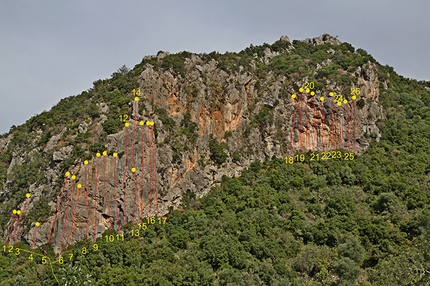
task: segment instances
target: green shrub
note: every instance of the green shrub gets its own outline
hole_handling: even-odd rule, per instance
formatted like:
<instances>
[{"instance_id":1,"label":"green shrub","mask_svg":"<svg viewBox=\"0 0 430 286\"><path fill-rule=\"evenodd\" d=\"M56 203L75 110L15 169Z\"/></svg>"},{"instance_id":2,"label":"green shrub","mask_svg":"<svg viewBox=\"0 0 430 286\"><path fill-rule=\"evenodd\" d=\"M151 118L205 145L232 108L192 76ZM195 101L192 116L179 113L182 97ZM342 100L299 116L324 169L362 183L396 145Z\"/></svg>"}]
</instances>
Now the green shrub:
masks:
<instances>
[{"instance_id":1,"label":"green shrub","mask_svg":"<svg viewBox=\"0 0 430 286\"><path fill-rule=\"evenodd\" d=\"M72 150L72 153L71 153L74 159L81 159L83 160L85 156L85 152L83 148L81 146L77 145L75 145Z\"/></svg>"},{"instance_id":2,"label":"green shrub","mask_svg":"<svg viewBox=\"0 0 430 286\"><path fill-rule=\"evenodd\" d=\"M216 164L220 165L226 162L227 158L227 154L225 153L224 148L226 148L226 145L224 144L219 144L216 139L212 138L211 138L209 142L210 153L211 151L210 157Z\"/></svg>"},{"instance_id":3,"label":"green shrub","mask_svg":"<svg viewBox=\"0 0 430 286\"><path fill-rule=\"evenodd\" d=\"M360 269L354 262L354 261L349 258L345 257L343 257L334 264L333 269L335 273L339 276L340 280L339 286L340 285L352 285L358 277L360 273Z\"/></svg>"},{"instance_id":4,"label":"green shrub","mask_svg":"<svg viewBox=\"0 0 430 286\"><path fill-rule=\"evenodd\" d=\"M260 130L260 132L263 132L264 130L265 129L272 124L273 124L273 113L272 111L269 107L263 106L261 110L257 113L251 122L251 126L258 126Z\"/></svg>"},{"instance_id":5,"label":"green shrub","mask_svg":"<svg viewBox=\"0 0 430 286\"><path fill-rule=\"evenodd\" d=\"M364 248L360 243L359 239L357 237L353 236L348 239L345 243L339 245L338 250L339 255L350 258L352 260L358 265L362 264L365 258L366 254L366 252Z\"/></svg>"},{"instance_id":6,"label":"green shrub","mask_svg":"<svg viewBox=\"0 0 430 286\"><path fill-rule=\"evenodd\" d=\"M117 119L109 118L103 122L102 125L103 129L108 135L111 134L118 132L122 127L121 121Z\"/></svg>"},{"instance_id":7,"label":"green shrub","mask_svg":"<svg viewBox=\"0 0 430 286\"><path fill-rule=\"evenodd\" d=\"M191 116L189 112L186 112L184 115L184 117L181 123L181 125L187 128L188 128L191 133L195 132L198 127L197 123L193 121L191 121Z\"/></svg>"},{"instance_id":8,"label":"green shrub","mask_svg":"<svg viewBox=\"0 0 430 286\"><path fill-rule=\"evenodd\" d=\"M28 224L29 225L37 221L42 223L46 221L48 219L50 212L50 207L48 203L48 201L45 195L41 195L38 200L34 203L34 207L30 209L30 211L26 213L25 217L27 225Z\"/></svg>"},{"instance_id":9,"label":"green shrub","mask_svg":"<svg viewBox=\"0 0 430 286\"><path fill-rule=\"evenodd\" d=\"M241 158L241 154L239 152L235 151L234 153L233 151L232 157L232 161L236 163L239 162L240 162Z\"/></svg>"},{"instance_id":10,"label":"green shrub","mask_svg":"<svg viewBox=\"0 0 430 286\"><path fill-rule=\"evenodd\" d=\"M168 116L166 110L161 108L156 107L155 109L155 113L156 113L163 124L163 128L170 131L176 126L176 122L171 118Z\"/></svg>"},{"instance_id":11,"label":"green shrub","mask_svg":"<svg viewBox=\"0 0 430 286\"><path fill-rule=\"evenodd\" d=\"M87 138L88 140L91 136L91 133L87 132L82 132L84 133L80 133L75 137L75 141L79 143L82 142L87 142Z\"/></svg>"},{"instance_id":12,"label":"green shrub","mask_svg":"<svg viewBox=\"0 0 430 286\"><path fill-rule=\"evenodd\" d=\"M100 153L106 150L106 147L101 143L98 142L93 144L90 147L90 151L93 155L97 153L97 152L101 152Z\"/></svg>"},{"instance_id":13,"label":"green shrub","mask_svg":"<svg viewBox=\"0 0 430 286\"><path fill-rule=\"evenodd\" d=\"M182 76L183 77L185 77L186 71L184 62L185 58L189 58L192 54L188 52L183 51L185 52L180 52L182 53L168 55L161 59L161 67L166 70L168 69L172 69L175 73Z\"/></svg>"},{"instance_id":14,"label":"green shrub","mask_svg":"<svg viewBox=\"0 0 430 286\"><path fill-rule=\"evenodd\" d=\"M113 112L111 113L118 112L123 109L124 106L126 106L128 110L129 106L128 105L130 102L130 98L121 95L117 95L109 101L109 106L111 110L109 111Z\"/></svg>"},{"instance_id":15,"label":"green shrub","mask_svg":"<svg viewBox=\"0 0 430 286\"><path fill-rule=\"evenodd\" d=\"M0 189L4 189L3 188L7 175L7 168L0 164Z\"/></svg>"},{"instance_id":16,"label":"green shrub","mask_svg":"<svg viewBox=\"0 0 430 286\"><path fill-rule=\"evenodd\" d=\"M32 184L36 182L40 183L44 181L44 177L41 168L43 164L43 159L39 154L35 154L29 161L19 165L15 165L12 169L12 171L8 179L12 181L12 185L15 190L22 189L27 189Z\"/></svg>"}]
</instances>

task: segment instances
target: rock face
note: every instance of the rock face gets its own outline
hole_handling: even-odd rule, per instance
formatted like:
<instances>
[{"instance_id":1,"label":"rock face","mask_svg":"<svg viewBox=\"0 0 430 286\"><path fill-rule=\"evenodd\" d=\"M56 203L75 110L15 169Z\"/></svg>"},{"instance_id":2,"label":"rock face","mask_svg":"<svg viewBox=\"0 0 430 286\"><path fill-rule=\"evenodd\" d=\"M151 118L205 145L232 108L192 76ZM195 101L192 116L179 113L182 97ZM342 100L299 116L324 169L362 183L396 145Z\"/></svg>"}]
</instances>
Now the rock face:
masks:
<instances>
[{"instance_id":1,"label":"rock face","mask_svg":"<svg viewBox=\"0 0 430 286\"><path fill-rule=\"evenodd\" d=\"M256 57L250 68L240 67L236 70L225 70L216 59L209 59L203 54L192 54L183 61L186 77L170 69L162 69L150 64L144 66L137 78L142 97L133 109L137 111L128 121L129 126L105 138L105 147L109 154L99 154L87 162L79 162L69 167L70 177L60 173L59 164L74 151L73 146L60 141L66 129L53 135L40 151L50 155L51 161L42 174L48 183L45 187L54 192L54 184L59 178L63 182L61 190L51 203L51 216L38 228L35 236L34 225L28 228L21 238L39 245L51 242L59 252L62 246L82 239L98 237L109 228L117 230L126 222L136 223L149 216L161 216L180 206L182 194L188 190L195 193L198 198L204 195L225 176L237 176L254 161L273 157L284 157L312 151L317 152L342 149L361 154L372 140L379 140L380 134L375 122L384 117L379 102L379 85L377 65L369 62L347 74L356 80L354 88L360 90L357 100L350 100L338 108L328 91L341 92L343 87L328 78L324 90L316 90L314 96L304 91L300 94L297 87L304 87L308 79L296 81L269 71L263 76L256 74L255 63L267 65L282 52L266 49L260 58ZM107 117L108 107L102 104L100 120L89 123L82 122L76 125L78 133L91 132L96 134ZM315 45L326 43L338 45L342 42L325 33L321 37L303 40L307 43ZM6 149L12 136L0 139L0 148ZM331 59L316 64L316 69L331 65ZM156 57L145 58L162 60L171 54L162 52ZM28 206L34 205L41 195L33 195ZM14 165L22 163L21 157L17 156L12 159ZM282 36L281 41L287 43L291 42L287 36ZM36 190L42 185L36 183L31 189ZM145 122L154 122L155 128ZM297 92L296 99L290 96Z\"/></svg>"},{"instance_id":2,"label":"rock face","mask_svg":"<svg viewBox=\"0 0 430 286\"><path fill-rule=\"evenodd\" d=\"M54 152L53 155L53 161L62 161L69 155L73 148L73 146L69 146L71 145L64 147L63 147L59 150Z\"/></svg>"},{"instance_id":3,"label":"rock face","mask_svg":"<svg viewBox=\"0 0 430 286\"><path fill-rule=\"evenodd\" d=\"M311 38L307 38L303 41L306 43L316 45L326 44L339 45L342 43L341 41L336 38L338 37L334 37L328 34L324 34L319 37Z\"/></svg>"}]
</instances>

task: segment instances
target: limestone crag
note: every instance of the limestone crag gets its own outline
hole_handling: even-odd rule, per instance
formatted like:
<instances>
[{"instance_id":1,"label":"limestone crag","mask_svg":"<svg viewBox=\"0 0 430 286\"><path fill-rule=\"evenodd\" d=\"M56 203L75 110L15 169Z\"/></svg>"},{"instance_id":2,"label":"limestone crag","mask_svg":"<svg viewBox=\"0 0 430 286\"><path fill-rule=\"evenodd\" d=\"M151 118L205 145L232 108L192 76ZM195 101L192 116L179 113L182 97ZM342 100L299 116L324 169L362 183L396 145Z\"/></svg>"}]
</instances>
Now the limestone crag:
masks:
<instances>
[{"instance_id":1,"label":"limestone crag","mask_svg":"<svg viewBox=\"0 0 430 286\"><path fill-rule=\"evenodd\" d=\"M316 45L329 44L336 45L340 45L342 42L335 37L332 36L328 34L324 34L319 37L311 38L307 38L304 40L302 40L306 43Z\"/></svg>"},{"instance_id":2,"label":"limestone crag","mask_svg":"<svg viewBox=\"0 0 430 286\"><path fill-rule=\"evenodd\" d=\"M92 134L87 142L94 143L104 134L102 124L108 121L109 103L97 102L101 115L97 118L75 123L75 131L59 129L41 146L32 145L33 151L49 158L49 163L41 170L45 183L33 183L27 191L33 194L26 205L29 212L44 193L52 194L50 205L50 216L38 228L34 238L34 224L25 229L20 238L32 241L38 246L50 241L59 252L62 245L76 242L87 237L100 237L105 230L122 226L126 222L136 222L145 217L153 215L166 215L171 209L180 208L183 193L189 190L199 198L203 196L225 176L237 176L255 160L264 160L273 156L282 158L294 154L315 151L356 148L356 153L361 154L372 140L379 140L380 134L376 122L384 117L379 100L379 82L376 64L369 62L351 71L341 71L355 81L353 86L346 87L329 77L325 79L324 88L315 91L315 97L305 93L294 100L291 96L309 81L310 74L301 78L278 74L269 69L262 73L257 71L257 66L269 66L280 54L294 52L291 45L283 51L265 48L260 55L254 54L253 60L248 67L227 68L219 61L204 54L191 54L183 60L183 73L149 63L145 64L137 79L142 98L136 103L130 96L131 117L126 122L130 125L103 138L104 148L110 153L92 158L87 163L74 161L68 170L76 176L75 180L65 178L60 164L76 151L75 146L67 143L80 134ZM329 92L343 94L351 87L360 89L360 104L351 100L340 108L334 105ZM321 37L303 40L310 45L342 44L337 38L324 33ZM13 167L24 163L26 157L16 149L7 170L9 175L13 173ZM171 56L168 52L161 52L156 56L144 57L149 60L162 61ZM7 148L14 134L0 139L0 152ZM332 65L332 61L328 59L315 64L315 71ZM9 178L1 194L6 197L13 179ZM154 129L139 124L142 122L154 122ZM12 222L11 218L3 235L7 237ZM283 36L280 41L290 45L288 36ZM326 101L318 101L324 96ZM59 180L62 188L58 188Z\"/></svg>"}]
</instances>

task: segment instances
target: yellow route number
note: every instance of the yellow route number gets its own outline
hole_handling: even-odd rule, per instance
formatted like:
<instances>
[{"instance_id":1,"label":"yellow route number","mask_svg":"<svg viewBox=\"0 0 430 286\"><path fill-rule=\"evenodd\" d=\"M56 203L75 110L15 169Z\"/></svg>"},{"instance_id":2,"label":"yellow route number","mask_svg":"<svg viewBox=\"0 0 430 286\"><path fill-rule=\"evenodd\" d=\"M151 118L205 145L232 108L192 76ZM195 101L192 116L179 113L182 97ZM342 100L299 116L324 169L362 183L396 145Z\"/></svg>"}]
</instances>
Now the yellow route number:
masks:
<instances>
[{"instance_id":1,"label":"yellow route number","mask_svg":"<svg viewBox=\"0 0 430 286\"><path fill-rule=\"evenodd\" d=\"M305 82L305 89L310 89L310 90L314 89L315 85L314 82Z\"/></svg>"},{"instance_id":2,"label":"yellow route number","mask_svg":"<svg viewBox=\"0 0 430 286\"><path fill-rule=\"evenodd\" d=\"M342 102L344 99L342 95L335 94L334 102L335 101L337 103L342 103Z\"/></svg>"},{"instance_id":3,"label":"yellow route number","mask_svg":"<svg viewBox=\"0 0 430 286\"><path fill-rule=\"evenodd\" d=\"M115 235L105 235L105 238L106 242L123 241L124 241L124 234L117 234Z\"/></svg>"},{"instance_id":4,"label":"yellow route number","mask_svg":"<svg viewBox=\"0 0 430 286\"><path fill-rule=\"evenodd\" d=\"M127 122L129 120L129 116L127 114L121 115L123 114L119 115L119 118L121 122Z\"/></svg>"},{"instance_id":5,"label":"yellow route number","mask_svg":"<svg viewBox=\"0 0 430 286\"><path fill-rule=\"evenodd\" d=\"M140 88L136 89L133 89L132 91L133 95L135 95L140 96L141 94Z\"/></svg>"},{"instance_id":6,"label":"yellow route number","mask_svg":"<svg viewBox=\"0 0 430 286\"><path fill-rule=\"evenodd\" d=\"M360 88L351 88L351 95L359 95L361 91Z\"/></svg>"}]
</instances>

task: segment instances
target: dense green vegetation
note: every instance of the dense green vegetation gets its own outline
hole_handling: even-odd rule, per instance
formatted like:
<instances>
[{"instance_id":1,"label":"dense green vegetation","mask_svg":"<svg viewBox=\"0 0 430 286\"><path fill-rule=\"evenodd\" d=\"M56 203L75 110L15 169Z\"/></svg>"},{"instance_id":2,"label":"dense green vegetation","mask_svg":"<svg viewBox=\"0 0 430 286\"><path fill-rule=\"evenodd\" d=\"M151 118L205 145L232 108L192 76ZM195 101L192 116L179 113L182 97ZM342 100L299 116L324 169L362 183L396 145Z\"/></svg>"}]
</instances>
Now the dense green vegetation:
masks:
<instances>
[{"instance_id":1,"label":"dense green vegetation","mask_svg":"<svg viewBox=\"0 0 430 286\"><path fill-rule=\"evenodd\" d=\"M187 191L182 199L182 208L171 212L165 224L151 225L137 237L131 237L129 228L124 241L105 242L104 238L98 241L98 250L82 255L83 242L70 247L75 259L52 267L62 285L169 285L427 285L430 280L430 160L430 92L425 89L430 83L406 79L398 75L388 66L379 66L380 98L386 119L378 123L383 135L380 142L371 144L365 153L351 161L327 161L287 164L280 158L269 158L264 162L256 161L237 178L223 178L222 183L203 198L197 199L194 193ZM152 58L144 60L131 71L121 69L112 75L112 79L96 81L92 89L77 96L64 99L50 111L30 119L26 124L10 129L15 135L7 151L0 154L0 188L6 180L6 167L10 164L12 152L23 152L37 145L41 148L47 144L51 133L68 128L60 140L74 145L72 154L61 163L64 168L83 158L104 150L103 137L123 128L118 116L130 113L131 90L137 87L136 77L147 63L184 77L187 72L183 61L190 53L182 52L159 60ZM376 62L365 50L352 48L351 44L311 46L295 40L292 45L279 41L272 45L252 46L239 53L220 54L216 52L201 56L205 61L216 60L219 68L229 72L239 72L240 65L250 72L254 54L263 57L265 48L281 53L267 65L255 62L255 74L262 77L268 71L291 78L311 77L317 89L322 88L325 78L334 79L339 85L351 83L351 78L343 71L352 71L369 61ZM28 259L28 255L16 255L2 250L0 257L0 285L49 285L57 285L49 266ZM0 207L0 214L9 213L21 201L30 184L43 179L40 172L47 164L48 156L33 154L21 164L13 167L14 175L8 178L13 191ZM180 162L180 155L188 147L183 138L195 143L198 125L186 113L179 125L161 108L154 109L165 130L171 132L174 162ZM107 103L109 110L101 130L91 129L74 137L83 118L89 122L100 116L100 103ZM43 194L29 214L27 219L45 221L48 217L48 203L56 194ZM212 138L209 143L209 158L219 166L226 162L229 151L226 145ZM251 120L249 125L262 130L274 121L271 109L263 106ZM331 59L332 64L322 67L314 74L316 65ZM241 154L233 151L232 160L240 161ZM7 224L8 216L1 215L0 226ZM38 139L31 131L42 130ZM367 103L359 100L356 105L361 108ZM22 242L17 247L30 248ZM282 53L292 47L292 53ZM49 256L54 257L51 249Z\"/></svg>"},{"instance_id":2,"label":"dense green vegetation","mask_svg":"<svg viewBox=\"0 0 430 286\"><path fill-rule=\"evenodd\" d=\"M213 189L209 195L199 200L191 193L183 197L183 210L170 212L166 225L151 225L143 234L142 239L128 238L124 241L107 242L98 240L99 251L81 255L82 244L75 245L71 250L76 258L73 263L56 268L58 279L84 277L96 285L349 285L406 285L410 283L421 285L429 282L429 275L424 272L429 269L430 211L422 207L429 203L428 192L417 198L411 192L399 193L389 184L384 184L376 160L384 160L386 167L382 169L382 173L399 163L393 158L386 160L379 155L384 142L371 147L369 152L353 161L336 161L305 164L287 165L283 160L274 158L264 163L255 162L237 178L224 178L221 186ZM49 268L27 263L23 265L25 259L12 254L0 256L5 266L0 275L13 278L1 285L16 285L18 279L27 279L27 285L38 285L31 282L46 278L46 285L55 285L55 280L49 276ZM417 180L416 193L423 186L418 172L398 173L399 180ZM40 272L30 272L36 266ZM414 204L407 198L412 195Z\"/></svg>"}]
</instances>

